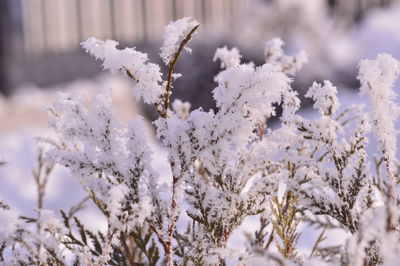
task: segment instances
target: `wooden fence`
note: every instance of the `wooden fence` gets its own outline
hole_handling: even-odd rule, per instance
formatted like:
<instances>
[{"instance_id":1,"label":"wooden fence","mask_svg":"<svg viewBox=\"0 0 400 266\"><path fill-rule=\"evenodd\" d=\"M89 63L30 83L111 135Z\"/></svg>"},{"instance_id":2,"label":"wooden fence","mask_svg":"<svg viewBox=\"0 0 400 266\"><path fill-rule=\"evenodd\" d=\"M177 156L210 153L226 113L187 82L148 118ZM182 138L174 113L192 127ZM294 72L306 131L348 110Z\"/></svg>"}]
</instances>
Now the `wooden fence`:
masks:
<instances>
[{"instance_id":1,"label":"wooden fence","mask_svg":"<svg viewBox=\"0 0 400 266\"><path fill-rule=\"evenodd\" d=\"M189 16L196 18L205 26L222 27L224 23L228 23L237 16L246 12L250 0L21 0L22 6L23 27L25 48L28 54L33 54L51 52L59 52L76 48L79 42L91 36L95 36L99 38L114 38L124 42L136 43L145 40L156 40L161 36L163 27L170 21L174 19Z\"/></svg>"},{"instance_id":2,"label":"wooden fence","mask_svg":"<svg viewBox=\"0 0 400 266\"><path fill-rule=\"evenodd\" d=\"M124 42L135 43L145 40L157 40L161 35L163 27L171 20L186 16L194 17L202 23L203 27L211 27L216 28L226 26L240 17L245 17L249 10L249 5L258 0L20 0L22 9L24 48L28 55L35 54L56 53L75 49L80 41L92 36L96 36L100 38L113 38ZM330 4L333 16L349 22L359 18L364 11L372 7L384 5L397 0L320 0L326 1ZM262 0L268 2L282 0ZM297 1L308 1L306 0L293 0Z\"/></svg>"}]
</instances>

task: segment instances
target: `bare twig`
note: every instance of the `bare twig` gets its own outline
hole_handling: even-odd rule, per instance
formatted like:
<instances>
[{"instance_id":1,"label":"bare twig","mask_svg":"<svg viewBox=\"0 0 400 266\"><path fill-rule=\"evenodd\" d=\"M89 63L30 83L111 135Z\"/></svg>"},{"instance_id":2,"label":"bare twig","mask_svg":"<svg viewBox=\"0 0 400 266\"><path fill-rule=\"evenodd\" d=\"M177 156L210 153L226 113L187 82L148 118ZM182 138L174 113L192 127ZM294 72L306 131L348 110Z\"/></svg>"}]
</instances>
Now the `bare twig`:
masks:
<instances>
[{"instance_id":1,"label":"bare twig","mask_svg":"<svg viewBox=\"0 0 400 266\"><path fill-rule=\"evenodd\" d=\"M326 225L321 232L315 243L309 256L311 258L314 254L318 247L318 245L326 239L326 237L324 237L324 234L326 230L328 227L328 225Z\"/></svg>"},{"instance_id":2,"label":"bare twig","mask_svg":"<svg viewBox=\"0 0 400 266\"><path fill-rule=\"evenodd\" d=\"M88 195L96 205L108 219L110 216L110 214L103 202L97 197L93 191L94 190L90 190L86 189L88 194Z\"/></svg>"},{"instance_id":3,"label":"bare twig","mask_svg":"<svg viewBox=\"0 0 400 266\"><path fill-rule=\"evenodd\" d=\"M123 246L126 257L129 263L129 265L133 266L137 265L136 264L134 260L134 255L132 254L130 249L126 241L127 241L125 236L124 232L121 232L120 237L121 242Z\"/></svg>"},{"instance_id":4,"label":"bare twig","mask_svg":"<svg viewBox=\"0 0 400 266\"><path fill-rule=\"evenodd\" d=\"M270 246L273 241L274 237L275 229L273 228L271 232L270 236L265 246L265 250L268 250Z\"/></svg>"},{"instance_id":5,"label":"bare twig","mask_svg":"<svg viewBox=\"0 0 400 266\"><path fill-rule=\"evenodd\" d=\"M139 82L139 80L133 75L132 71L127 68L128 67L123 66L124 69L129 78L133 79L135 82Z\"/></svg>"},{"instance_id":6,"label":"bare twig","mask_svg":"<svg viewBox=\"0 0 400 266\"><path fill-rule=\"evenodd\" d=\"M54 164L47 165L44 161L43 155L43 151L41 150L39 151L38 160L38 168L33 170L33 176L36 183L38 196L37 194L38 221L39 219L40 221L41 211L43 209L44 199L47 184L51 173L54 168ZM39 221L37 227L38 232L40 233L41 226Z\"/></svg>"},{"instance_id":7,"label":"bare twig","mask_svg":"<svg viewBox=\"0 0 400 266\"><path fill-rule=\"evenodd\" d=\"M171 215L168 227L167 236L167 238L165 242L165 250L167 258L167 265L173 265L173 245L172 247L173 234L175 230L178 217L177 213L178 211L179 206L177 204L176 198L178 186L178 183L179 177L173 176L172 192L171 211ZM170 164L171 166L172 171L175 165L172 161Z\"/></svg>"},{"instance_id":8,"label":"bare twig","mask_svg":"<svg viewBox=\"0 0 400 266\"><path fill-rule=\"evenodd\" d=\"M42 229L42 227L40 219L41 219L41 215L44 203L44 199L46 190L47 182L48 184L49 177L55 165L53 164L47 165L44 161L43 154L43 150L39 150L38 160L38 164L37 168L33 170L33 175L37 188L37 224L37 232L40 236ZM43 244L39 244L38 243L37 248L38 253L40 253L41 249L43 248Z\"/></svg>"},{"instance_id":9,"label":"bare twig","mask_svg":"<svg viewBox=\"0 0 400 266\"><path fill-rule=\"evenodd\" d=\"M84 208L86 203L90 198L88 195L87 197L86 197L76 204L71 207L68 213L68 216L71 217L75 216L77 212L78 212Z\"/></svg>"},{"instance_id":10,"label":"bare twig","mask_svg":"<svg viewBox=\"0 0 400 266\"><path fill-rule=\"evenodd\" d=\"M197 30L200 25L199 24L195 26L181 42L177 51L171 61L169 62L168 67L168 74L167 79L165 96L164 109L161 115L164 118L168 117L167 116L168 111L170 103L170 92L172 84L172 76L174 68L180 55L183 50L185 45L191 40L192 36L196 30Z\"/></svg>"}]
</instances>

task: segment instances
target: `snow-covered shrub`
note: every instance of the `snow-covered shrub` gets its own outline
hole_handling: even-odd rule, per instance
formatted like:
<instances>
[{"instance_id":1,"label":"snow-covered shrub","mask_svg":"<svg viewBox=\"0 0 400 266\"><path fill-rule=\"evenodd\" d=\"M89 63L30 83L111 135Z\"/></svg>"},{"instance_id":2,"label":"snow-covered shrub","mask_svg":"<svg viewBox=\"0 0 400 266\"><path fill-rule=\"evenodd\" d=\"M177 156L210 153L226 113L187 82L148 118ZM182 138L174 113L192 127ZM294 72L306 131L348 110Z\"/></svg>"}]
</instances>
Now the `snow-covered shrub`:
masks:
<instances>
[{"instance_id":1,"label":"snow-covered shrub","mask_svg":"<svg viewBox=\"0 0 400 266\"><path fill-rule=\"evenodd\" d=\"M167 25L161 55L168 69L165 81L159 66L148 62L147 55L130 48L118 50L116 41L102 41L91 38L82 44L87 51L104 62L103 67L113 73L122 73L132 80L134 97L154 105L160 116L153 122L158 140L168 153L170 182L162 182L154 169L150 137L145 134L145 120L139 117L127 124L118 121L109 94L98 94L89 106L77 95L64 95L49 108L50 124L60 137L46 153L47 161L40 155L38 168L34 173L39 193L39 203L54 164L66 166L77 177L90 198L103 214L108 226L105 231L92 232L75 215L82 207L80 203L68 212L61 211L61 218L38 205L38 216L34 218L21 216L4 202L0 201L0 258L12 264L69 265L222 265L226 263L242 265L394 265L400 253L397 189L398 178L396 152L397 131L394 125L399 113L392 87L399 74L400 62L388 55L380 55L374 60L361 61L359 77L363 93L371 98L372 113L363 112L363 106L355 105L341 110L336 87L329 81L313 84L305 95L314 100L319 116L315 119L307 119L299 115L300 100L291 86L293 77L306 61L304 53L289 57L283 53L281 40L275 39L268 43L265 52L266 63L260 66L242 63L238 49L219 48L214 59L221 61L221 72L214 78L218 85L212 92L218 110L190 110L190 104L179 101L169 104L173 79L180 75L173 71L178 58L199 26L196 21L185 18ZM259 216L259 228L253 228L243 239L246 249L233 249L229 243L232 236L249 216ZM300 225L323 228L310 253L305 253L299 249ZM376 174L371 168L372 157L366 150L372 127L383 159L375 159ZM343 245L333 246L324 238L327 231L339 228L347 238ZM275 115L276 105L282 105L281 126L273 130L267 127L266 120ZM28 225L36 223L37 229Z\"/></svg>"}]
</instances>

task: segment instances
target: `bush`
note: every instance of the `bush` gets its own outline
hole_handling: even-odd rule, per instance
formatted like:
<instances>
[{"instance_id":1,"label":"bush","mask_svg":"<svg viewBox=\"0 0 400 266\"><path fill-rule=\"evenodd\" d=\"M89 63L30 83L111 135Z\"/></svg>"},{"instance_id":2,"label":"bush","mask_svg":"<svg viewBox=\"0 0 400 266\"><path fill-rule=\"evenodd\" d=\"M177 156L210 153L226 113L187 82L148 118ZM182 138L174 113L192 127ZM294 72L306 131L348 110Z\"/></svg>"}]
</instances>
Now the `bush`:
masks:
<instances>
[{"instance_id":1,"label":"bush","mask_svg":"<svg viewBox=\"0 0 400 266\"><path fill-rule=\"evenodd\" d=\"M82 44L83 48L103 62L103 68L113 73L122 73L132 80L134 97L155 107L160 117L154 121L157 139L168 152L171 180L166 183L161 182L152 166L152 152L143 119L139 117L126 125L117 121L109 94L98 94L88 109L79 96L66 94L49 109L50 123L60 138L39 158L38 169L34 172L39 194L38 217L34 218L20 215L4 202L0 202L1 221L0 238L0 258L10 264L73 265L223 265L227 263L243 265L371 265L380 264L391 265L396 262L400 253L397 187L398 177L396 153L397 132L395 126L399 111L392 88L400 72L400 62L386 54L379 55L376 60L364 60L360 64L361 93L370 96L372 112L367 114L360 105L353 105L339 112L337 89L331 82L314 83L305 96L314 99L320 117L310 120L296 114L301 104L297 94L291 87L292 78L307 60L304 52L290 57L283 53L283 42L277 38L267 43L265 51L265 65L241 64L241 55L237 49L218 48L213 59L221 61L221 72L214 78L219 85L212 91L218 111L190 110L190 104L177 101L170 103L172 83L180 75L173 72L177 60L199 26L196 22L185 17L166 26L161 56L169 70L164 81L159 66L148 62L147 55L130 48L118 50L116 41L100 41L92 37ZM46 184L54 165L66 166L76 177L107 220L107 230L95 232L87 229L76 215L84 202L73 207L69 212L61 211L59 216L41 208ZM243 238L246 250L237 250L229 247L228 242L233 233L250 216L258 216L260 228L255 228ZM308 254L299 250L300 225L323 229ZM332 246L325 237L327 230L340 228L349 235L344 245ZM373 160L366 150L371 129L381 151L380 158ZM274 115L276 105L282 105L281 126L273 130L268 128L265 121ZM370 166L371 162L375 162L375 173ZM188 226L177 226L178 222L184 223Z\"/></svg>"}]
</instances>

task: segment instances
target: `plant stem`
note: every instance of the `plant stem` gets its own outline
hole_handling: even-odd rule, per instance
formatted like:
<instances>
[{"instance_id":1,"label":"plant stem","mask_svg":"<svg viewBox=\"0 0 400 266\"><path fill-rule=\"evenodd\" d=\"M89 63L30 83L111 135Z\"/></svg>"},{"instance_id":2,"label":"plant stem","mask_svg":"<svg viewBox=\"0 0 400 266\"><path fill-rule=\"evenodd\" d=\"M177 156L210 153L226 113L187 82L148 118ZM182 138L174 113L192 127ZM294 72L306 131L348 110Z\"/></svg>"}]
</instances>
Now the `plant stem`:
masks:
<instances>
[{"instance_id":1,"label":"plant stem","mask_svg":"<svg viewBox=\"0 0 400 266\"><path fill-rule=\"evenodd\" d=\"M183 50L184 46L191 40L193 33L197 30L200 25L196 25L189 33L181 42L178 49L173 58L169 63L168 66L168 73L166 87L165 99L163 112L161 114L162 117L166 119L167 115L170 103L170 92L172 84L172 76L174 68L180 55Z\"/></svg>"}]
</instances>

